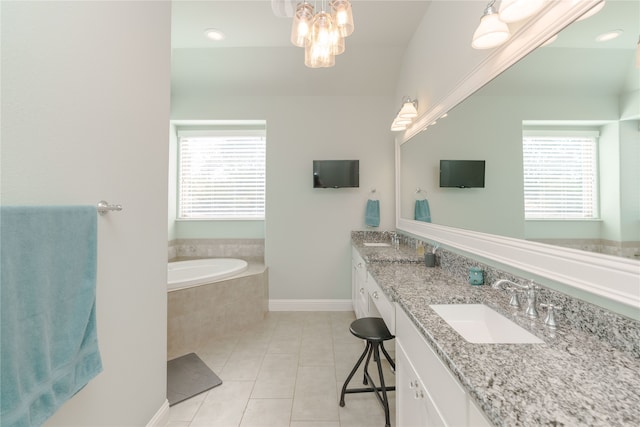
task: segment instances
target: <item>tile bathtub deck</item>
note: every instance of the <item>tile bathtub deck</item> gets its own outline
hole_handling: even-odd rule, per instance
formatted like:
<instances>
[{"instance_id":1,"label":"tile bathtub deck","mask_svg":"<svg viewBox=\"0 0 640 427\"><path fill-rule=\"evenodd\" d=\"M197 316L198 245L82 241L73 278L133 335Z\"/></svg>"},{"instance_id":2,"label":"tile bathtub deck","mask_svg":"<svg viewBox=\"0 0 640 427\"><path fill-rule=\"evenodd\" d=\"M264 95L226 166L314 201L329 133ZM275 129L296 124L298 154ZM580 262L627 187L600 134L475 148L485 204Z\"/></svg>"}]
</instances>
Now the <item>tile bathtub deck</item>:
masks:
<instances>
[{"instance_id":1,"label":"tile bathtub deck","mask_svg":"<svg viewBox=\"0 0 640 427\"><path fill-rule=\"evenodd\" d=\"M222 385L170 408L170 427L267 426L312 427L357 427L384 426L384 413L373 393L347 394L345 407L341 408L338 403L341 386L363 350L363 343L349 333L349 325L355 318L353 312L270 312L261 323L241 333L214 339L193 350L223 381ZM395 412L395 392L389 392L392 426ZM392 385L395 379L385 362L385 381ZM350 387L359 387L362 376L357 374L350 383ZM393 342L386 346L393 356Z\"/></svg>"}]
</instances>

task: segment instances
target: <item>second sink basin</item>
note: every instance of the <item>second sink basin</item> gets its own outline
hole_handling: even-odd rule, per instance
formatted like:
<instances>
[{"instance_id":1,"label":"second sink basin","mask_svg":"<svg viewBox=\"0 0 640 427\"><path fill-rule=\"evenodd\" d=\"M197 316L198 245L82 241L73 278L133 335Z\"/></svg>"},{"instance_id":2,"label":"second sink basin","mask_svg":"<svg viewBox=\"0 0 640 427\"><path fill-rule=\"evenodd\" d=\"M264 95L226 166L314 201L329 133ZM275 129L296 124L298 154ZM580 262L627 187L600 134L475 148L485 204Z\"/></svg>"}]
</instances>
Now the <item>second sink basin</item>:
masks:
<instances>
[{"instance_id":1,"label":"second sink basin","mask_svg":"<svg viewBox=\"0 0 640 427\"><path fill-rule=\"evenodd\" d=\"M507 343L511 344L536 343L545 342L504 316L484 304L445 304L443 305L429 305L432 309L467 341L473 343Z\"/></svg>"}]
</instances>

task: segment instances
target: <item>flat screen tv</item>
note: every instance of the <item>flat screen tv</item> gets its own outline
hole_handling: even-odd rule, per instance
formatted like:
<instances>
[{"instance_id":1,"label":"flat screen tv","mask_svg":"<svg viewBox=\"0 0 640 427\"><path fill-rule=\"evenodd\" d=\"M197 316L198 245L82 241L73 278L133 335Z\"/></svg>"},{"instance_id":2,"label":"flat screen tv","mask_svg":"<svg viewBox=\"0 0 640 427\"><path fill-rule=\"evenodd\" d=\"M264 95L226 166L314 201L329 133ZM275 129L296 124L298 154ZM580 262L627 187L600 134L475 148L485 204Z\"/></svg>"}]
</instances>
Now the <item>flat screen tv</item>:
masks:
<instances>
[{"instance_id":1,"label":"flat screen tv","mask_svg":"<svg viewBox=\"0 0 640 427\"><path fill-rule=\"evenodd\" d=\"M440 160L440 187L473 188L484 188L485 184L485 160Z\"/></svg>"},{"instance_id":2,"label":"flat screen tv","mask_svg":"<svg viewBox=\"0 0 640 427\"><path fill-rule=\"evenodd\" d=\"M359 160L313 160L313 188L336 188L359 187Z\"/></svg>"}]
</instances>

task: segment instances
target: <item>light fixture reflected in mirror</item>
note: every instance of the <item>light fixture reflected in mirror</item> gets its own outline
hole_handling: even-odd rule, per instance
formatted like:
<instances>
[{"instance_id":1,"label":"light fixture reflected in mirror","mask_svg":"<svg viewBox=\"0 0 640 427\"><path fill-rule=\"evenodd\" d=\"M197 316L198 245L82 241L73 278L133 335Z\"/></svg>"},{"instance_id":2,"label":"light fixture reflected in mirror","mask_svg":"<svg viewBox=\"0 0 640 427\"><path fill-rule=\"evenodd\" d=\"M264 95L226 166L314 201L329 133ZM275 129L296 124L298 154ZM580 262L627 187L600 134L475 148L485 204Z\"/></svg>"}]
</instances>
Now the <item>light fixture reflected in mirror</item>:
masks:
<instances>
[{"instance_id":1,"label":"light fixture reflected in mirror","mask_svg":"<svg viewBox=\"0 0 640 427\"><path fill-rule=\"evenodd\" d=\"M546 0L501 0L499 11L499 17L502 22L509 23L517 22L530 17L537 13L543 6Z\"/></svg>"},{"instance_id":2,"label":"light fixture reflected in mirror","mask_svg":"<svg viewBox=\"0 0 640 427\"><path fill-rule=\"evenodd\" d=\"M485 9L479 25L474 33L472 43L472 47L476 49L489 49L503 44L510 36L510 32L507 24L500 20L499 16L494 6L495 0L492 0Z\"/></svg>"}]
</instances>

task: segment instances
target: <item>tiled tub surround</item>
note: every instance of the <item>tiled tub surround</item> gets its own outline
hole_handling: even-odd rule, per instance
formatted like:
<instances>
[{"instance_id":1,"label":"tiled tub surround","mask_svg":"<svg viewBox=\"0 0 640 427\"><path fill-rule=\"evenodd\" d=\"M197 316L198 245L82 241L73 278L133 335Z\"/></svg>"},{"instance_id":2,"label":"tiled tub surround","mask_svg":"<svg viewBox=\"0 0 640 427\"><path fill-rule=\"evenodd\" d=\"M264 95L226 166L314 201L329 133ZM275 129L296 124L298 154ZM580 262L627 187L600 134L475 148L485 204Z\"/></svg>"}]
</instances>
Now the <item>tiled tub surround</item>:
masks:
<instances>
[{"instance_id":1,"label":"tiled tub surround","mask_svg":"<svg viewBox=\"0 0 640 427\"><path fill-rule=\"evenodd\" d=\"M268 308L268 275L264 260L264 239L181 239L170 242L168 255L170 261L205 258L239 258L248 261L249 265L247 270L234 277L195 287L168 292L168 360L193 351L202 343L216 337L242 330L263 320Z\"/></svg>"},{"instance_id":2,"label":"tiled tub surround","mask_svg":"<svg viewBox=\"0 0 640 427\"><path fill-rule=\"evenodd\" d=\"M640 425L640 323L614 314L547 289L541 289L539 302L560 302L564 308L558 315L559 328L554 334L543 326L544 311L534 323L524 317L523 310L515 311L508 305L508 292L493 289L489 286L470 286L466 280L469 266L481 266L485 271L485 283L491 283L499 277L524 283L528 282L482 265L442 249L438 249L440 267L428 268L416 261L415 248L402 245L400 249L363 247L361 236L352 234L352 242L368 264L367 268L383 291L404 310L442 360L469 393L491 422L498 426L561 425L591 425L614 426ZM484 303L505 315L544 340L545 344L473 344L466 341L432 310L429 304ZM409 254L403 263L399 252Z\"/></svg>"},{"instance_id":3,"label":"tiled tub surround","mask_svg":"<svg viewBox=\"0 0 640 427\"><path fill-rule=\"evenodd\" d=\"M249 261L260 260L262 263L264 259L264 239L177 239L169 242L168 251L168 260L203 258L239 258Z\"/></svg>"},{"instance_id":4,"label":"tiled tub surround","mask_svg":"<svg viewBox=\"0 0 640 427\"><path fill-rule=\"evenodd\" d=\"M262 263L252 262L247 270L235 277L204 285L168 292L168 360L192 352L202 343L216 337L239 331L263 320L268 308L268 276L266 267Z\"/></svg>"}]
</instances>

